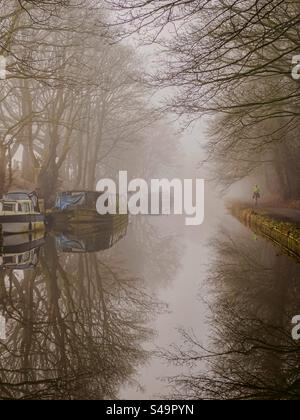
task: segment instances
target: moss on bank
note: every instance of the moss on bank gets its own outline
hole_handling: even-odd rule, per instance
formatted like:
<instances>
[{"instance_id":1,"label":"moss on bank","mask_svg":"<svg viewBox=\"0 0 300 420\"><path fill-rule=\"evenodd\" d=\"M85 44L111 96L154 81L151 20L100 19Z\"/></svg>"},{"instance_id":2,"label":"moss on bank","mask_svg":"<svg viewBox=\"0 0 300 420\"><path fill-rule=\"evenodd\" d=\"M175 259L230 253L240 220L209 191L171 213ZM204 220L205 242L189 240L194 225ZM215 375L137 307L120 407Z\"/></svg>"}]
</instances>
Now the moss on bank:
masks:
<instances>
[{"instance_id":1,"label":"moss on bank","mask_svg":"<svg viewBox=\"0 0 300 420\"><path fill-rule=\"evenodd\" d=\"M300 224L272 219L270 216L257 213L255 210L240 204L235 204L230 207L231 214L257 234L266 237L278 245L289 254L297 258L300 263Z\"/></svg>"}]
</instances>

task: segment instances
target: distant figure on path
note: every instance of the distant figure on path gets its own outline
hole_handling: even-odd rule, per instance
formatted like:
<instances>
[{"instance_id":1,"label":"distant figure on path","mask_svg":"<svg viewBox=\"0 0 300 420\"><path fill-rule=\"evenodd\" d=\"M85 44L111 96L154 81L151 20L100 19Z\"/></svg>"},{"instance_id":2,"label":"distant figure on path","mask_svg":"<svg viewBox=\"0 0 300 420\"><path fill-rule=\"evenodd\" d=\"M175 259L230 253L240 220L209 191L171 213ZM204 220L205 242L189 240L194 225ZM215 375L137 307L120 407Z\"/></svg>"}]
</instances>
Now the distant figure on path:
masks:
<instances>
[{"instance_id":1,"label":"distant figure on path","mask_svg":"<svg viewBox=\"0 0 300 420\"><path fill-rule=\"evenodd\" d=\"M261 191L259 186L257 185L255 185L253 192L253 200L255 200L255 205L258 206L258 202L261 197Z\"/></svg>"}]
</instances>

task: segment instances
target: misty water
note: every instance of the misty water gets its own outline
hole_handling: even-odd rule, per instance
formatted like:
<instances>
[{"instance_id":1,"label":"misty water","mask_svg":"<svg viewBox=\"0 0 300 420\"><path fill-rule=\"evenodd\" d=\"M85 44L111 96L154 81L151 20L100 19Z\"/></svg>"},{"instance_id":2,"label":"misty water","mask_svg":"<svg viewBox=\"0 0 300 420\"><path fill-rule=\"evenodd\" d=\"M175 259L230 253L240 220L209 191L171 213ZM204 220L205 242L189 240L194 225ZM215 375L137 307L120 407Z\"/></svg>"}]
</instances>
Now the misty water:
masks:
<instances>
[{"instance_id":1,"label":"misty water","mask_svg":"<svg viewBox=\"0 0 300 420\"><path fill-rule=\"evenodd\" d=\"M292 397L300 385L293 385L293 377L299 366L299 349L291 337L291 319L300 312L299 301L299 264L265 239L259 238L224 211L210 210L203 225L193 229L185 226L183 217L131 217L127 230L117 240L113 246L103 233L85 243L74 236L70 239L58 232L49 232L36 253L35 266L22 270L1 269L0 274L0 296L2 325L4 319L5 335L0 341L0 399L98 398L149 399L165 396L191 398L196 391L199 398L211 398L211 375L219 380L215 391L228 398L233 389L219 379L239 377L239 384L235 383L234 393L241 392L247 383L247 395L264 397L271 398L277 395ZM215 351L213 359L199 363L200 344ZM230 351L224 360L224 348Z\"/></svg>"}]
</instances>

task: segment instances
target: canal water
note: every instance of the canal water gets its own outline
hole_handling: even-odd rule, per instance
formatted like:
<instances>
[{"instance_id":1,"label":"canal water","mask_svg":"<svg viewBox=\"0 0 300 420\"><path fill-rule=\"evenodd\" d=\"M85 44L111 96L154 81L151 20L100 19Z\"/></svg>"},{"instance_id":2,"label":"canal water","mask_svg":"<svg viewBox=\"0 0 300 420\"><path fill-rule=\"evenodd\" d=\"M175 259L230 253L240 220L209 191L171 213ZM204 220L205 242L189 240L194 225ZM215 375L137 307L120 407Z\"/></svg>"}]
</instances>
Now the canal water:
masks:
<instances>
[{"instance_id":1,"label":"canal water","mask_svg":"<svg viewBox=\"0 0 300 420\"><path fill-rule=\"evenodd\" d=\"M89 245L75 236L69 238L59 232L49 233L31 257L28 253L24 256L32 262L27 266L1 267L0 276L0 399L75 399L146 399L166 397L199 398L263 397L268 398L296 396L299 389L299 346L291 337L292 318L300 312L300 266L271 243L256 236L223 210L209 211L204 224L197 228L186 227L182 217L132 217L126 232L112 242L90 237Z\"/></svg>"}]
</instances>

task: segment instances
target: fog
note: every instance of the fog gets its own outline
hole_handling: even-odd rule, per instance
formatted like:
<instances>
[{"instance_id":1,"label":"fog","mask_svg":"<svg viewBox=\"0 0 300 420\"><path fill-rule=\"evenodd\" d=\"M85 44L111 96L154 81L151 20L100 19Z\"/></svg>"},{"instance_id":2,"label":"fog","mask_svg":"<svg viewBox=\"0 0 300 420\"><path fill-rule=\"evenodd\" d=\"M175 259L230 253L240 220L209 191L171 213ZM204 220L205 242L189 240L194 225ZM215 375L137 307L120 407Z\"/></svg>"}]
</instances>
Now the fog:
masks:
<instances>
[{"instance_id":1,"label":"fog","mask_svg":"<svg viewBox=\"0 0 300 420\"><path fill-rule=\"evenodd\" d=\"M287 6L276 0L257 2L253 0L221 1L72 0L68 1L0 0L0 400L61 400L154 399L299 399L299 342L291 337L291 320L299 311L297 305L300 252L298 245L292 250L266 233L265 224L271 220L294 244L300 221L299 153L299 71L296 53L299 48L299 3L291 1ZM152 179L205 179L205 222L198 226L186 226L185 215L98 215L92 198L86 207L76 206L83 197L92 197L98 182L104 178L117 182L120 171L127 171L129 180L140 178L150 184ZM23 214L21 200L7 199L9 191L37 192L40 207ZM234 217L233 207L246 209L248 220ZM34 231L30 217L43 219L43 230ZM65 208L57 207L57 194L75 194L64 199ZM21 221L26 221L27 230L6 232L8 223L16 230ZM263 226L248 221L255 216Z\"/></svg>"}]
</instances>

